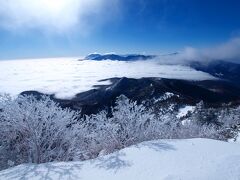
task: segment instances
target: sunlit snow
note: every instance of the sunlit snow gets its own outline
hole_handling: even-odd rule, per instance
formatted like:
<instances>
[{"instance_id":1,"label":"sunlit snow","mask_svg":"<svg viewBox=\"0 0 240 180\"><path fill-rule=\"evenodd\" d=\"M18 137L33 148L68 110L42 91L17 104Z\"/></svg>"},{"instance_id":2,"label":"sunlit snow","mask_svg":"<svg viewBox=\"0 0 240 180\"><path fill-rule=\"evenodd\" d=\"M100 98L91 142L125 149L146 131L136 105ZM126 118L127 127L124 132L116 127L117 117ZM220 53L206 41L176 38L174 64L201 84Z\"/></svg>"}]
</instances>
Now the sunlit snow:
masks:
<instances>
[{"instance_id":1,"label":"sunlit snow","mask_svg":"<svg viewBox=\"0 0 240 180\"><path fill-rule=\"evenodd\" d=\"M35 165L37 164L26 164L0 171L0 179L5 180L33 180L48 179L67 180L71 179L82 180L239 180L240 174L240 145L237 143L230 143L206 139L187 139L185 140L162 140L145 142L123 149L112 154L100 157L92 160L80 162L70 162L50 163Z\"/></svg>"},{"instance_id":2,"label":"sunlit snow","mask_svg":"<svg viewBox=\"0 0 240 180\"><path fill-rule=\"evenodd\" d=\"M178 115L177 113L177 118L181 118L186 116L189 112L193 112L194 111L196 107L194 106L186 106L180 109L179 110Z\"/></svg>"},{"instance_id":3,"label":"sunlit snow","mask_svg":"<svg viewBox=\"0 0 240 180\"><path fill-rule=\"evenodd\" d=\"M107 81L99 82L99 80L115 77L127 77L131 78L154 77L191 80L199 80L214 79L214 77L206 73L199 71L197 71L189 67L180 65L161 65L154 61L137 61L133 62L113 61L108 60L106 61L94 61L90 60L78 61L77 58L54 58L50 59L17 60L5 61L0 61L0 70L1 74L0 79L0 93L9 93L12 95L16 95L27 90L36 90L45 93L54 94L59 98L70 98L77 94L77 93L92 89L94 85L108 84L111 82Z\"/></svg>"}]
</instances>

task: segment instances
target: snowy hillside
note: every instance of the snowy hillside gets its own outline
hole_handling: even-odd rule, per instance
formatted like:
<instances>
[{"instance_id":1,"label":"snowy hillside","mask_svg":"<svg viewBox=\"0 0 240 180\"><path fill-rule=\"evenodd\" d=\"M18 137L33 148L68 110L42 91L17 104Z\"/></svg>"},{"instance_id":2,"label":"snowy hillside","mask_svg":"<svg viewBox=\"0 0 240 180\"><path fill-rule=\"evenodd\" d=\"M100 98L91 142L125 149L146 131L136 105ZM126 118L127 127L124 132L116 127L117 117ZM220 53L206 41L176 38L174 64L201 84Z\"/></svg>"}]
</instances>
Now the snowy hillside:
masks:
<instances>
[{"instance_id":1,"label":"snowy hillside","mask_svg":"<svg viewBox=\"0 0 240 180\"><path fill-rule=\"evenodd\" d=\"M91 89L93 85L109 84L110 82L106 81L98 82L101 80L116 77L141 78L142 77L155 77L176 79L195 80L200 80L217 79L208 74L186 66L178 65L161 65L154 61L139 61L135 62L113 61L108 60L104 61L97 61L89 60L78 61L77 58L56 58L54 59L45 59L23 60L0 61L0 70L1 74L0 79L1 84L0 89L0 93L9 93L13 95L16 95L24 91L30 90L34 90L46 93L56 94L57 98L70 98L77 94Z\"/></svg>"},{"instance_id":2,"label":"snowy hillside","mask_svg":"<svg viewBox=\"0 0 240 180\"><path fill-rule=\"evenodd\" d=\"M51 163L36 165L32 164L22 165L2 171L0 173L0 179L5 180L30 179L28 180L47 179L62 180L66 179L97 180L169 180L239 180L240 174L240 144L224 142L206 139L189 139L187 140L164 140L145 142L119 151L112 154L88 161L64 163Z\"/></svg>"}]
</instances>

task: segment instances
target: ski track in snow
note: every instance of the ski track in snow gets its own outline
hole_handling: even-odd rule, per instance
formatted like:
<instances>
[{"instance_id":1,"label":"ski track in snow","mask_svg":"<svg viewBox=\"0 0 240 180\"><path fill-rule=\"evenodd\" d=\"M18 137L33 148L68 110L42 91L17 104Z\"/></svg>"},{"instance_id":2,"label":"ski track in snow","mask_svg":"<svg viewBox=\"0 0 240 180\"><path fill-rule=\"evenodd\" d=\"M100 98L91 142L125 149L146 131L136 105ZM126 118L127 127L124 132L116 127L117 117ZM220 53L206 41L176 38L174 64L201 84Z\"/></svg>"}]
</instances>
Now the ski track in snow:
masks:
<instances>
[{"instance_id":1,"label":"ski track in snow","mask_svg":"<svg viewBox=\"0 0 240 180\"><path fill-rule=\"evenodd\" d=\"M94 85L106 85L110 83L109 81L105 81L99 82L99 80L117 77L139 78L144 77L155 77L175 79L196 80L216 79L214 77L206 73L199 71L197 71L189 67L180 65L161 65L154 61L139 61L129 62L105 60L107 61L98 61L88 60L78 61L77 58L52 58L50 59L17 60L4 61L0 61L0 70L1 74L0 79L0 93L8 93L12 95L17 95L23 91L34 90L44 93L51 94L55 94L57 98L62 98L66 99L74 97L78 93L92 89Z\"/></svg>"}]
</instances>

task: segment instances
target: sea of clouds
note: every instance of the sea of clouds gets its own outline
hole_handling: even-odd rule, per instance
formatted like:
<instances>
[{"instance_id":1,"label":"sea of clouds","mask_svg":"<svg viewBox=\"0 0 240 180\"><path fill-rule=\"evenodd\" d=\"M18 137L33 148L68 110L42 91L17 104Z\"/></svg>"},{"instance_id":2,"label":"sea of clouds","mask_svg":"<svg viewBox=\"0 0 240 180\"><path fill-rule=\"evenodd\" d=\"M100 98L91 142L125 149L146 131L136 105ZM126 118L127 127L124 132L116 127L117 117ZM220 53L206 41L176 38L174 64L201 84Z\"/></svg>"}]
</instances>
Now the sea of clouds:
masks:
<instances>
[{"instance_id":1,"label":"sea of clouds","mask_svg":"<svg viewBox=\"0 0 240 180\"><path fill-rule=\"evenodd\" d=\"M105 85L111 83L108 81L99 81L101 80L116 77L140 78L145 77L172 78L170 79L200 80L215 79L214 77L206 73L199 71L197 71L187 66L181 65L167 65L159 64L157 60L147 61L137 61L129 62L105 60L107 61L98 61L86 60L80 61L75 58L53 58L51 59L43 59L0 61L0 70L1 74L0 79L0 93L9 93L12 95L17 95L23 91L34 90L50 94L54 94L59 98L72 98L78 93L92 89L94 85Z\"/></svg>"}]
</instances>

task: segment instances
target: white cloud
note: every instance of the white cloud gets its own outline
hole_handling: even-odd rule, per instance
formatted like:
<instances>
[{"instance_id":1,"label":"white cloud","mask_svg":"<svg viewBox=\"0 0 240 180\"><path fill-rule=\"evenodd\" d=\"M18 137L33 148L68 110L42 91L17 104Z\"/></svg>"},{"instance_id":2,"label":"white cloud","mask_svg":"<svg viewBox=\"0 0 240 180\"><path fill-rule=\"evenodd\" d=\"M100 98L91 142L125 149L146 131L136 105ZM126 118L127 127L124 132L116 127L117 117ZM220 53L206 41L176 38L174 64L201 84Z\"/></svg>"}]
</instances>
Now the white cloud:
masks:
<instances>
[{"instance_id":1,"label":"white cloud","mask_svg":"<svg viewBox=\"0 0 240 180\"><path fill-rule=\"evenodd\" d=\"M111 83L108 81L101 81L99 80L108 79L114 77L143 78L141 77L157 77L174 79L197 80L208 80L215 79L214 77L206 73L192 69L192 68L179 65L159 65L154 61L136 61L132 62L114 61L106 60L108 61L77 61L76 58L54 58L50 59L19 60L5 61L0 61L0 70L1 74L0 79L1 84L0 89L0 93L9 93L12 95L16 95L27 90L34 90L50 94L54 94L59 98L71 98L78 93L92 89L94 85L105 85Z\"/></svg>"},{"instance_id":2,"label":"white cloud","mask_svg":"<svg viewBox=\"0 0 240 180\"><path fill-rule=\"evenodd\" d=\"M234 38L227 42L219 45L215 47L203 50L200 52L202 55L203 56L210 60L214 59L221 60L239 61L240 57L240 38Z\"/></svg>"},{"instance_id":3,"label":"white cloud","mask_svg":"<svg viewBox=\"0 0 240 180\"><path fill-rule=\"evenodd\" d=\"M174 64L184 63L190 61L206 61L219 60L230 61L240 63L240 38L236 38L230 39L230 40L224 43L217 45L216 46L202 49L199 49L191 47L187 47L184 49L178 54L174 56L168 56L160 57L158 62Z\"/></svg>"},{"instance_id":4,"label":"white cloud","mask_svg":"<svg viewBox=\"0 0 240 180\"><path fill-rule=\"evenodd\" d=\"M109 3L107 0L0 0L0 26L8 30L14 31L30 29L37 29L43 31L58 33L66 32L70 30L71 31L77 27L80 32L78 33L84 33L86 29L92 26L99 21L102 21L106 12L105 10ZM111 0L116 4L118 0ZM113 5L112 1L111 5ZM108 10L109 13L109 7Z\"/></svg>"}]
</instances>

